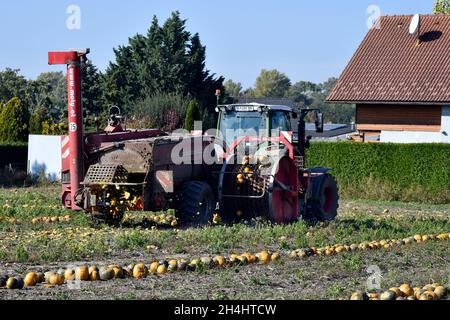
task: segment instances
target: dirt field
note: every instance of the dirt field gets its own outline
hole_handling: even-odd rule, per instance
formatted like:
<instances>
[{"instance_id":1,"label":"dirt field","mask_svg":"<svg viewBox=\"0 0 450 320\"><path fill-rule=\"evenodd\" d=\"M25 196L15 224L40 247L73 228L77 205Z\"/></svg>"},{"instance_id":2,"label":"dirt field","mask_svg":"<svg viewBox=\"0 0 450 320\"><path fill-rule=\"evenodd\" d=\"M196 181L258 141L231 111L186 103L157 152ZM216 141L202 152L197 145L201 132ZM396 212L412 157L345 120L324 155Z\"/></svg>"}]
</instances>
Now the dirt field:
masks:
<instances>
[{"instance_id":1,"label":"dirt field","mask_svg":"<svg viewBox=\"0 0 450 320\"><path fill-rule=\"evenodd\" d=\"M256 265L236 267L224 270L201 270L193 272L179 272L158 276L150 276L143 280L121 279L105 282L83 282L80 290L70 290L66 285L49 289L39 286L22 290L12 290L0 289L0 299L243 299L334 299L347 298L358 289L365 290L367 281L370 275L367 271L368 266L376 266L380 269L382 278L381 287L385 289L405 283L419 286L439 282L448 285L450 272L450 240L419 243L383 250L348 252L333 256L318 256L297 260L289 259L289 254L293 249L324 246L339 243L347 245L364 241L388 239L400 239L418 234L450 233L450 206L441 206L363 201L342 201L339 219L331 224L309 226L302 222L287 226L273 226L260 222L230 226L218 226L189 230L144 228L138 225L133 228L92 228L84 215L68 212L58 207L58 188L51 188L16 190L0 190L0 273L23 276L29 271L56 271L67 266L83 264L100 266L112 264L125 265L142 262L149 265L154 259L179 258L191 258L249 252L254 253L264 250L282 253L282 258L278 262L267 265ZM55 223L32 223L32 218L48 216L63 216L72 214L71 221Z\"/></svg>"}]
</instances>

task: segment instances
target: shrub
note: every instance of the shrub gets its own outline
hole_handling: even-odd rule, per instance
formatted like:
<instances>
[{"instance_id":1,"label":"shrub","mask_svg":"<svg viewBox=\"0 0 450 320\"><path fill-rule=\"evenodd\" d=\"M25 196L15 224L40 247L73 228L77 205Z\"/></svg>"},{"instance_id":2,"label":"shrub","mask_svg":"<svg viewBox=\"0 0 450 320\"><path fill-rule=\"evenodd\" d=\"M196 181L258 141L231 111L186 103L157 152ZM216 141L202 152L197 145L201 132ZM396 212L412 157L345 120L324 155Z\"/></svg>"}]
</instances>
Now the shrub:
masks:
<instances>
[{"instance_id":1,"label":"shrub","mask_svg":"<svg viewBox=\"0 0 450 320\"><path fill-rule=\"evenodd\" d=\"M43 125L46 121L47 123L52 121L52 118L46 108L39 108L38 110L31 115L29 128L30 134L36 134L38 135L43 134Z\"/></svg>"},{"instance_id":2,"label":"shrub","mask_svg":"<svg viewBox=\"0 0 450 320\"><path fill-rule=\"evenodd\" d=\"M168 131L172 131L183 127L186 114L187 107L189 100L182 95L174 93L158 93L145 99L144 99L139 102L132 108L132 117L127 121L128 125L134 128L157 128Z\"/></svg>"},{"instance_id":3,"label":"shrub","mask_svg":"<svg viewBox=\"0 0 450 320\"><path fill-rule=\"evenodd\" d=\"M13 98L3 107L0 116L0 141L5 142L23 142L27 141L28 137L29 129L29 113L26 107L24 106L19 98Z\"/></svg>"},{"instance_id":4,"label":"shrub","mask_svg":"<svg viewBox=\"0 0 450 320\"><path fill-rule=\"evenodd\" d=\"M342 195L350 197L361 197L379 200L418 201L433 203L448 203L450 199L450 144L363 144L346 142L342 143L335 143L317 142L312 144L308 152L308 167L322 166L333 168L333 172L338 179Z\"/></svg>"},{"instance_id":5,"label":"shrub","mask_svg":"<svg viewBox=\"0 0 450 320\"><path fill-rule=\"evenodd\" d=\"M191 100L188 105L185 123L185 129L190 132L194 130L194 122L197 121L201 121L202 119L198 102L194 100Z\"/></svg>"}]
</instances>

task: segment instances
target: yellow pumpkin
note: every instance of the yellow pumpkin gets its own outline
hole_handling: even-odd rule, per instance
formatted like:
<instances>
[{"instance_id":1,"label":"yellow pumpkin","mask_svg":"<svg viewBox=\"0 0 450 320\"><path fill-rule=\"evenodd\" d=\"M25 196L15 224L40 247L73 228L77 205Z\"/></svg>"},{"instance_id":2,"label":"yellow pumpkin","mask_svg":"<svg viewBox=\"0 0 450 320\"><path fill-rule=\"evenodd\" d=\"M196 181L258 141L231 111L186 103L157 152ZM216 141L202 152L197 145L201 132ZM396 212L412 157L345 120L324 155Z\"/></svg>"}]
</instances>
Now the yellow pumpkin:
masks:
<instances>
[{"instance_id":1,"label":"yellow pumpkin","mask_svg":"<svg viewBox=\"0 0 450 320\"><path fill-rule=\"evenodd\" d=\"M351 300L357 301L358 300L367 300L367 295L366 293L361 291L356 291L358 292L353 293L350 299Z\"/></svg>"},{"instance_id":2,"label":"yellow pumpkin","mask_svg":"<svg viewBox=\"0 0 450 320\"><path fill-rule=\"evenodd\" d=\"M436 294L432 291L425 291L422 295L421 293L419 300L428 300L426 301L438 300L438 298Z\"/></svg>"},{"instance_id":3,"label":"yellow pumpkin","mask_svg":"<svg viewBox=\"0 0 450 320\"><path fill-rule=\"evenodd\" d=\"M379 299L380 295L377 293L369 293L368 295L369 299Z\"/></svg>"},{"instance_id":4,"label":"yellow pumpkin","mask_svg":"<svg viewBox=\"0 0 450 320\"><path fill-rule=\"evenodd\" d=\"M390 300L395 300L396 298L396 293L392 291L388 290L390 291L387 291L381 294L380 299L381 300L385 300L383 301Z\"/></svg>"},{"instance_id":5,"label":"yellow pumpkin","mask_svg":"<svg viewBox=\"0 0 450 320\"><path fill-rule=\"evenodd\" d=\"M418 300L420 300L420 298L422 295L423 294L427 291L423 289L418 289L420 290L415 291L415 298Z\"/></svg>"},{"instance_id":6,"label":"yellow pumpkin","mask_svg":"<svg viewBox=\"0 0 450 320\"><path fill-rule=\"evenodd\" d=\"M218 267L222 268L225 264L225 258L222 256L217 256L213 259L214 261L214 262Z\"/></svg>"},{"instance_id":7,"label":"yellow pumpkin","mask_svg":"<svg viewBox=\"0 0 450 320\"><path fill-rule=\"evenodd\" d=\"M18 289L18 282L16 278L12 277L9 277L7 281L5 286L6 288L11 290Z\"/></svg>"},{"instance_id":8,"label":"yellow pumpkin","mask_svg":"<svg viewBox=\"0 0 450 320\"><path fill-rule=\"evenodd\" d=\"M415 235L414 238L415 241L420 242L422 241L422 236L420 235Z\"/></svg>"},{"instance_id":9,"label":"yellow pumpkin","mask_svg":"<svg viewBox=\"0 0 450 320\"><path fill-rule=\"evenodd\" d=\"M139 279L145 278L148 274L148 270L147 268L144 264L140 263L135 266L133 270L133 276L134 278Z\"/></svg>"},{"instance_id":10,"label":"yellow pumpkin","mask_svg":"<svg viewBox=\"0 0 450 320\"><path fill-rule=\"evenodd\" d=\"M50 277L56 274L53 272L46 272L44 275L45 282L48 284L50 284Z\"/></svg>"},{"instance_id":11,"label":"yellow pumpkin","mask_svg":"<svg viewBox=\"0 0 450 320\"><path fill-rule=\"evenodd\" d=\"M396 287L392 287L394 288L390 288L389 291L391 291L395 293L396 298L401 297L403 296L403 292L398 288Z\"/></svg>"},{"instance_id":12,"label":"yellow pumpkin","mask_svg":"<svg viewBox=\"0 0 450 320\"><path fill-rule=\"evenodd\" d=\"M167 273L167 267L163 264L161 265L159 265L157 269L157 273L159 274L163 274Z\"/></svg>"},{"instance_id":13,"label":"yellow pumpkin","mask_svg":"<svg viewBox=\"0 0 450 320\"><path fill-rule=\"evenodd\" d=\"M436 295L438 299L442 299L446 297L447 295L447 289L443 286L437 286L434 291L434 292Z\"/></svg>"},{"instance_id":14,"label":"yellow pumpkin","mask_svg":"<svg viewBox=\"0 0 450 320\"><path fill-rule=\"evenodd\" d=\"M65 279L69 281L75 280L75 270L73 269L67 269L64 274Z\"/></svg>"},{"instance_id":15,"label":"yellow pumpkin","mask_svg":"<svg viewBox=\"0 0 450 320\"><path fill-rule=\"evenodd\" d=\"M274 253L273 255L272 253L271 260L272 262L276 262L280 260L281 257L279 253Z\"/></svg>"},{"instance_id":16,"label":"yellow pumpkin","mask_svg":"<svg viewBox=\"0 0 450 320\"><path fill-rule=\"evenodd\" d=\"M414 291L409 284L404 284L400 286L399 289L402 293L403 296L406 297L414 296Z\"/></svg>"},{"instance_id":17,"label":"yellow pumpkin","mask_svg":"<svg viewBox=\"0 0 450 320\"><path fill-rule=\"evenodd\" d=\"M38 282L38 275L32 271L25 276L24 281L25 286L31 287L36 285Z\"/></svg>"},{"instance_id":18,"label":"yellow pumpkin","mask_svg":"<svg viewBox=\"0 0 450 320\"><path fill-rule=\"evenodd\" d=\"M90 281L95 282L95 281L99 281L101 280L100 276L99 271L98 269L95 269L91 271L89 275Z\"/></svg>"},{"instance_id":19,"label":"yellow pumpkin","mask_svg":"<svg viewBox=\"0 0 450 320\"><path fill-rule=\"evenodd\" d=\"M119 266L112 266L112 268L114 272L114 277L118 279L122 279L126 277L125 276L123 268Z\"/></svg>"},{"instance_id":20,"label":"yellow pumpkin","mask_svg":"<svg viewBox=\"0 0 450 320\"><path fill-rule=\"evenodd\" d=\"M58 274L52 274L49 279L49 284L55 286L59 286L64 284L64 277Z\"/></svg>"},{"instance_id":21,"label":"yellow pumpkin","mask_svg":"<svg viewBox=\"0 0 450 320\"><path fill-rule=\"evenodd\" d=\"M150 265L149 272L151 274L156 274L157 272L158 266L159 268L159 264L158 262L154 262Z\"/></svg>"},{"instance_id":22,"label":"yellow pumpkin","mask_svg":"<svg viewBox=\"0 0 450 320\"><path fill-rule=\"evenodd\" d=\"M86 266L80 266L75 269L75 279L81 281L88 281L89 279L89 268Z\"/></svg>"},{"instance_id":23,"label":"yellow pumpkin","mask_svg":"<svg viewBox=\"0 0 450 320\"><path fill-rule=\"evenodd\" d=\"M266 264L270 262L271 258L270 254L266 251L262 251L259 255L259 260L261 264Z\"/></svg>"}]
</instances>

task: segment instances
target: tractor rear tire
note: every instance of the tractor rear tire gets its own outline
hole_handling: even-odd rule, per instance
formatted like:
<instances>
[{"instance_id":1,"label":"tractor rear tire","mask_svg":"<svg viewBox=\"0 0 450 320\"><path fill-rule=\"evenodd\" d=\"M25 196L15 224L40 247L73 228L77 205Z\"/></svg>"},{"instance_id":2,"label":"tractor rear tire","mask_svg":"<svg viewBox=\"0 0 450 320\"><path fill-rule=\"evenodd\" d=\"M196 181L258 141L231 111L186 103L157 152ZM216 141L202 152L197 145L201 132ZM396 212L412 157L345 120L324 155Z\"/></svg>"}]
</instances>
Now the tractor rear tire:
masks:
<instances>
[{"instance_id":1,"label":"tractor rear tire","mask_svg":"<svg viewBox=\"0 0 450 320\"><path fill-rule=\"evenodd\" d=\"M180 223L185 226L203 226L212 223L216 203L213 191L207 183L203 182L187 182L183 184L179 193L179 199L178 210Z\"/></svg>"},{"instance_id":2,"label":"tractor rear tire","mask_svg":"<svg viewBox=\"0 0 450 320\"><path fill-rule=\"evenodd\" d=\"M312 201L311 206L312 211L310 215L315 220L320 222L333 221L337 217L339 205L339 192L337 183L334 177L330 174L326 174L322 177L321 177L315 181L313 179L313 183L318 183L322 184L319 186L318 193Z\"/></svg>"}]
</instances>

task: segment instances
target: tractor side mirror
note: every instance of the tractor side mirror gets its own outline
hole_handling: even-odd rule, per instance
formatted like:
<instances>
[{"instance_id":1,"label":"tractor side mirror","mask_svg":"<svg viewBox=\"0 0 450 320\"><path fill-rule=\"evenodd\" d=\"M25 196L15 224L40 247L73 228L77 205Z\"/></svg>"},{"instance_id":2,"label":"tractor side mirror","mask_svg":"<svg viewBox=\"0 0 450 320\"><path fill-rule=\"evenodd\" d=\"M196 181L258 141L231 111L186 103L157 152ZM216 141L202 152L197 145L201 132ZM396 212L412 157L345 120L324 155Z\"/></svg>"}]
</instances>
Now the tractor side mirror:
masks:
<instances>
[{"instance_id":1,"label":"tractor side mirror","mask_svg":"<svg viewBox=\"0 0 450 320\"><path fill-rule=\"evenodd\" d=\"M323 133L324 131L324 118L323 113L317 113L316 116L316 123L315 121L316 129L317 133Z\"/></svg>"}]
</instances>

